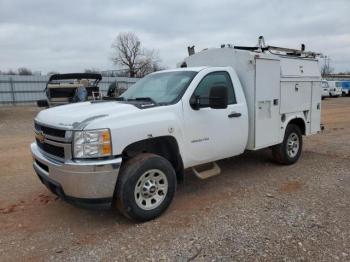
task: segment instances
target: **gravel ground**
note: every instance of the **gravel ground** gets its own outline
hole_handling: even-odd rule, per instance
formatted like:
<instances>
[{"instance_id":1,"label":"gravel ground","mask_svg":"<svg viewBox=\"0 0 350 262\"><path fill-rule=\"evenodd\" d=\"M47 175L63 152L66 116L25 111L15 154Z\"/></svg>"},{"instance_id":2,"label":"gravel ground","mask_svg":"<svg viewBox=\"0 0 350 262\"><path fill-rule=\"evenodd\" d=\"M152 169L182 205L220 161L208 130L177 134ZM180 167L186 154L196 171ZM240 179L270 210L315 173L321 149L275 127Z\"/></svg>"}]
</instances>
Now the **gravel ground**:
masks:
<instances>
[{"instance_id":1,"label":"gravel ground","mask_svg":"<svg viewBox=\"0 0 350 262\"><path fill-rule=\"evenodd\" d=\"M33 139L32 120L39 109L32 107L0 107L0 261L187 261L350 261L350 98L335 98L322 101L322 122L327 129L321 134L306 138L302 157L298 163L292 166L279 166L272 162L269 150L251 152L218 162L223 171L221 175L207 180L199 180L189 172L183 184L179 185L174 202L165 214L156 220L141 224L133 224L115 211L103 211L80 209L58 199L41 184L32 170L29 144Z\"/></svg>"}]
</instances>

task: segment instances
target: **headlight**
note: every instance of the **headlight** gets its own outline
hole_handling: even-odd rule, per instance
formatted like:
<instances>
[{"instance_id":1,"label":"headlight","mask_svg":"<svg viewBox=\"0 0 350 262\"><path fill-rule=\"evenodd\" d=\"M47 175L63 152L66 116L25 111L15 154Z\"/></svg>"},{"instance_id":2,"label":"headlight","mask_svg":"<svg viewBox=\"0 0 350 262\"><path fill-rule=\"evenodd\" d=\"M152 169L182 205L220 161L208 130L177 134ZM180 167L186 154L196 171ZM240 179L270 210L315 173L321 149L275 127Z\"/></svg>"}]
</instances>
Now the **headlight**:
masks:
<instances>
[{"instance_id":1,"label":"headlight","mask_svg":"<svg viewBox=\"0 0 350 262\"><path fill-rule=\"evenodd\" d=\"M73 148L73 154L74 158L92 158L108 156L112 155L111 137L109 129L100 129L102 130L74 131Z\"/></svg>"}]
</instances>

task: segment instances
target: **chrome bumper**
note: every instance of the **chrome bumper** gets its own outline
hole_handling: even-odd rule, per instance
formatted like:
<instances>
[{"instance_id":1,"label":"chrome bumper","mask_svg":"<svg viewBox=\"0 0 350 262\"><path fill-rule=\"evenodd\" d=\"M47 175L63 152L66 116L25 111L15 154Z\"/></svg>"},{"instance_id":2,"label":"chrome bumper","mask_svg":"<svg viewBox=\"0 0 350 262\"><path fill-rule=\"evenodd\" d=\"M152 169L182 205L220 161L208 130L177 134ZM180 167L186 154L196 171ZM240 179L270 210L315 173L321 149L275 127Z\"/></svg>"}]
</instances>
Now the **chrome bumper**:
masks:
<instances>
[{"instance_id":1,"label":"chrome bumper","mask_svg":"<svg viewBox=\"0 0 350 262\"><path fill-rule=\"evenodd\" d=\"M116 182L122 160L121 157L109 160L84 160L78 161L66 160L64 163L45 156L35 142L31 144L31 150L34 161L33 166L41 181L52 191L61 197L67 200L72 199L95 200L102 199L111 200L113 196ZM61 188L58 190L63 192L56 192L49 186Z\"/></svg>"}]
</instances>

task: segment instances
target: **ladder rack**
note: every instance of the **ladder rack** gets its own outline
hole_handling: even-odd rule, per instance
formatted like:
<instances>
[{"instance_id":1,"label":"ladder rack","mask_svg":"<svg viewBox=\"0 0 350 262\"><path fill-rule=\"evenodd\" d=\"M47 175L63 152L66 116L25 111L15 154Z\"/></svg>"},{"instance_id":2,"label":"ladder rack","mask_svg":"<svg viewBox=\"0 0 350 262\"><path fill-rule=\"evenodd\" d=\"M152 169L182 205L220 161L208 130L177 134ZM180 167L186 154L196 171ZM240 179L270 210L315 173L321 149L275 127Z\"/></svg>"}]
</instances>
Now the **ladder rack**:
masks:
<instances>
[{"instance_id":1,"label":"ladder rack","mask_svg":"<svg viewBox=\"0 0 350 262\"><path fill-rule=\"evenodd\" d=\"M258 45L253 47L245 46L234 46L233 48L235 49L251 51L259 52L263 52L268 51L274 54L279 55L295 56L300 57L311 58L315 58L316 56L320 56L323 54L309 51L305 51L305 45L301 43L301 49L296 49L281 47L273 46L267 45L269 46L265 46L265 42L263 36L260 36L258 41Z\"/></svg>"}]
</instances>

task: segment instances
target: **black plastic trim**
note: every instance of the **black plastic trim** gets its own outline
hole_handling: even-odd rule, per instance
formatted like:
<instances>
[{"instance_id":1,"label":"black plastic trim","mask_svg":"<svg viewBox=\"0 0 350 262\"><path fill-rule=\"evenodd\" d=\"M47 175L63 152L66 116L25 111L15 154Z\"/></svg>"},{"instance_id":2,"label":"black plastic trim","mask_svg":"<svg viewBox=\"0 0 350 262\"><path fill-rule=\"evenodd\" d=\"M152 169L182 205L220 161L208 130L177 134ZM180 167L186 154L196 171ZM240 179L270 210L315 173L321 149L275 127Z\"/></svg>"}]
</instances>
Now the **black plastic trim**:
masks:
<instances>
[{"instance_id":1,"label":"black plastic trim","mask_svg":"<svg viewBox=\"0 0 350 262\"><path fill-rule=\"evenodd\" d=\"M95 79L100 80L102 79L102 75L98 73L68 73L66 74L54 74L50 76L49 81L49 82L53 80L59 80L76 79Z\"/></svg>"}]
</instances>

